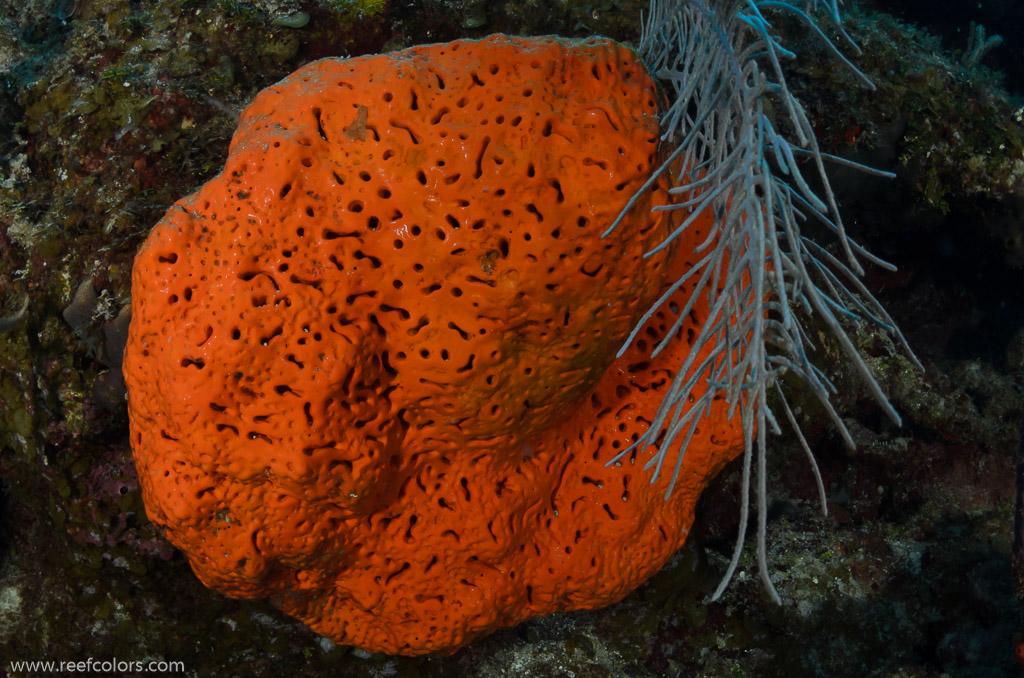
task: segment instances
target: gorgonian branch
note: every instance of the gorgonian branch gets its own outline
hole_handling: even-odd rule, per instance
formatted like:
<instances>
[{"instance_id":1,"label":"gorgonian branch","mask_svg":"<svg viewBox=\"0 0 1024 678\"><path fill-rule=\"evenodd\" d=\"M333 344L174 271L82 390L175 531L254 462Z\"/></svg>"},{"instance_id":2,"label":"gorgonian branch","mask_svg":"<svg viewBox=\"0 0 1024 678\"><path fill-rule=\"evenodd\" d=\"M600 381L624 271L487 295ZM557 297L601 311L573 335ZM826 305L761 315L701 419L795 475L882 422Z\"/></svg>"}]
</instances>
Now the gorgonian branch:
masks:
<instances>
[{"instance_id":1,"label":"gorgonian branch","mask_svg":"<svg viewBox=\"0 0 1024 678\"><path fill-rule=\"evenodd\" d=\"M859 258L892 269L848 237L825 168L825 161L836 161L874 174L891 175L821 153L808 114L786 85L781 61L797 56L782 45L764 11L791 14L822 40L826 48L867 86L872 85L811 18L817 12L830 19L848 51L860 53L842 27L837 0L809 0L798 5L780 0L651 0L638 50L645 64L667 93L668 104L661 117L666 159L640 193L667 173L673 202L660 209L680 210L680 224L651 253L661 250L687 230L706 209L721 217L697 252L699 259L640 320L624 349L659 306L684 283L696 278L695 290L678 319L679 323L703 296L710 312L693 345L712 348L709 356L693 350L675 376L646 435L609 463L633 449L655 449L647 465L654 481L666 465L674 468L668 491L674 487L684 453L699 420L709 412L712 400L724 396L731 416L739 415L745 437L741 523L731 563L713 599L720 595L737 567L746 526L753 460L756 455L756 497L758 509L758 559L761 578L774 601L779 601L766 565L766 429L779 430L767 398L770 389L776 393L787 421L797 423L779 381L784 373L796 375L822 403L846 443L853 446L852 437L829 400L835 388L809 358L808 337L799 318L815 313L832 334L876 401L897 425L901 420L842 324L870 320L895 336L916 366L921 367L894 322L858 278L864 274ZM799 224L812 217L834 234L842 254L841 259L802 235ZM822 188L817 193L805 178L803 163ZM814 463L803 434L799 441ZM622 214L607 231L619 226Z\"/></svg>"}]
</instances>

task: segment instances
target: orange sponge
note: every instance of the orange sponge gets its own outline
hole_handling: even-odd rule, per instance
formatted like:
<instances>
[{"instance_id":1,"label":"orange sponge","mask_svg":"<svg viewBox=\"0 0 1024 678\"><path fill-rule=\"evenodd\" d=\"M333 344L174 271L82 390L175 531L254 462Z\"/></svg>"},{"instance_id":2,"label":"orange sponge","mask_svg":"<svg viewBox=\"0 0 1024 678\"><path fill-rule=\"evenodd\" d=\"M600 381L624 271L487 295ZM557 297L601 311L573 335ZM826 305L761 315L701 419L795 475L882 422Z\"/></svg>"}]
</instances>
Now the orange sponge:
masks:
<instances>
[{"instance_id":1,"label":"orange sponge","mask_svg":"<svg viewBox=\"0 0 1024 678\"><path fill-rule=\"evenodd\" d=\"M700 221L671 249L644 260L643 255L671 230L669 213L650 210L669 199L662 185L649 190L610 238L599 237L658 162L657 93L635 53L616 42L492 37L361 58L316 61L260 94L243 114L223 174L171 208L138 254L133 276L132 323L125 360L132 442L149 516L186 555L203 583L234 597L265 598L337 642L401 655L454 650L482 634L554 611L595 607L620 599L663 565L687 536L696 500L708 480L743 448L739 424L718 407L699 427L670 500L664 500L667 479L651 485L638 449L611 468L606 463L642 435L688 350L708 308L699 303L670 349L651 361L650 351L690 291L684 286L620 360L614 355L642 313L695 258L689 251L708 234L710 218Z\"/></svg>"}]
</instances>

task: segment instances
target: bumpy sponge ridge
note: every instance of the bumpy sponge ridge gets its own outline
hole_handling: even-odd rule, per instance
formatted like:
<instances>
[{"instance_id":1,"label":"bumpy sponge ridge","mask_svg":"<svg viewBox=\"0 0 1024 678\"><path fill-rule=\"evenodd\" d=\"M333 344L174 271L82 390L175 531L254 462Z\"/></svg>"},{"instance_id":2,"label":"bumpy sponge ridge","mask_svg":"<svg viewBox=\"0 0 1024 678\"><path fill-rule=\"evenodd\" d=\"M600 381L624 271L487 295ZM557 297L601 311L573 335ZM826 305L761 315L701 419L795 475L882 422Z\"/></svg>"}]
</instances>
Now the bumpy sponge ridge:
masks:
<instances>
[{"instance_id":1,"label":"bumpy sponge ridge","mask_svg":"<svg viewBox=\"0 0 1024 678\"><path fill-rule=\"evenodd\" d=\"M671 213L650 210L669 199L662 185L649 190L610 238L599 237L658 162L657 93L633 51L612 41L494 38L426 46L387 55L316 61L260 94L243 114L222 174L168 211L138 254L133 276L132 323L125 361L132 441L148 514L185 553L202 582L233 597L265 598L337 642L397 654L451 651L487 632L554 611L595 607L619 600L660 567L685 539L697 497L710 478L742 449L740 426L719 407L697 429L672 496L664 500L666 480L650 485L642 449L606 466L642 434L688 350L707 306L699 302L671 347L652 360L648 356L688 296L685 284L620 359L614 356L641 314L696 257L689 251L709 234L709 219L699 221L668 251L642 258L669 233Z\"/></svg>"}]
</instances>

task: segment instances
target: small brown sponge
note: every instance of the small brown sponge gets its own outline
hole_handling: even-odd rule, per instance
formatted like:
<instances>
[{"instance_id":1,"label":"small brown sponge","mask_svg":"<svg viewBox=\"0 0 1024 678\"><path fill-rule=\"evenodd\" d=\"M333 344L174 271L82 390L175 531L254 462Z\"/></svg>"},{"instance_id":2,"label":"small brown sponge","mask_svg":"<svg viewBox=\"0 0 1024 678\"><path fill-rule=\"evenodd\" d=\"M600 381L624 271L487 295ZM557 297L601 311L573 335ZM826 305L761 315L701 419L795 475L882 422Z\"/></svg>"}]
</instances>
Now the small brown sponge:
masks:
<instances>
[{"instance_id":1,"label":"small brown sponge","mask_svg":"<svg viewBox=\"0 0 1024 678\"><path fill-rule=\"evenodd\" d=\"M691 249L709 235L710 217L699 220L671 250L643 258L671 229L669 212L650 212L669 198L661 184L646 192L625 222L604 240L600 236L658 162L657 91L633 51L612 41L494 38L427 46L386 55L314 62L259 95L243 115L222 174L168 211L139 252L134 269L131 330L125 358L133 447L149 516L186 555L203 583L233 597L266 598L335 642L404 655L456 649L484 633L556 611L601 606L620 599L658 569L682 543L692 522L694 503L708 480L743 448L739 424L714 408L689 445L674 493L665 501L668 472L654 486L641 468L647 452L635 449L614 467L605 464L646 430L708 307L699 302L670 349L651 360L649 354L691 289L684 286L621 359L614 356L643 312L696 258Z\"/></svg>"}]
</instances>

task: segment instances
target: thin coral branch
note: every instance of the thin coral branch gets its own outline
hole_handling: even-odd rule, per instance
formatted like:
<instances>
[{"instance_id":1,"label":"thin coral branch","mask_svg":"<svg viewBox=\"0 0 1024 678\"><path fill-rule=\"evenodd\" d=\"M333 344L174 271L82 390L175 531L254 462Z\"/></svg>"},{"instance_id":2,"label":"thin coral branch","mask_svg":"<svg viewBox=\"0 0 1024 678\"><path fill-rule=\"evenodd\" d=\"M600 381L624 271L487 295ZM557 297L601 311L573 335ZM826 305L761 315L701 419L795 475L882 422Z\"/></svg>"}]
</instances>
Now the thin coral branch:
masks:
<instances>
[{"instance_id":1,"label":"thin coral branch","mask_svg":"<svg viewBox=\"0 0 1024 678\"><path fill-rule=\"evenodd\" d=\"M971 21L967 47L961 58L962 66L968 70L976 69L981 60L992 50L1002 44L1003 38L999 35L987 36L983 25Z\"/></svg>"},{"instance_id":2,"label":"thin coral branch","mask_svg":"<svg viewBox=\"0 0 1024 678\"><path fill-rule=\"evenodd\" d=\"M853 445L852 438L829 399L836 389L809 357L810 341L800 319L812 313L828 328L876 401L896 424L901 419L844 328L844 323L870 321L894 335L906 353L919 365L891 318L858 278L864 273L861 261L892 268L848 238L825 168L826 161L862 167L820 152L808 114L787 87L781 62L795 57L772 32L770 13L789 13L816 35L828 51L870 88L870 82L817 25L814 13L827 17L849 53L860 53L842 27L837 0L808 0L799 4L782 0L651 0L638 51L668 95L668 103L662 117L666 161L654 172L650 184L681 164L683 172L670 177L673 203L663 208L696 214L710 209L720 217L696 252L702 257L645 314L625 344L629 347L643 323L682 285L696 279L695 289L666 338L652 350L658 353L699 299L706 299L710 311L693 345L711 347L710 355L692 351L674 377L646 435L612 461L635 449L654 451L647 464L654 481L675 454L669 494L677 480L681 459L699 420L706 415L712 399L725 397L732 417L738 415L745 435L740 533L727 572L713 598L719 597L737 567L747 522L752 471L758 512L757 546L760 576L773 600L780 600L768 573L766 553L766 462L768 429L779 430L767 396L769 387L777 393L787 422L797 425L779 378L788 373L798 377L820 401L846 443ZM830 230L843 255L839 258L801 234L800 223L814 218ZM694 222L687 216L653 252L668 246ZM806 180L802 162L808 160L815 182ZM810 458L810 448L801 433L799 442ZM823 505L825 491L815 468Z\"/></svg>"}]
</instances>

